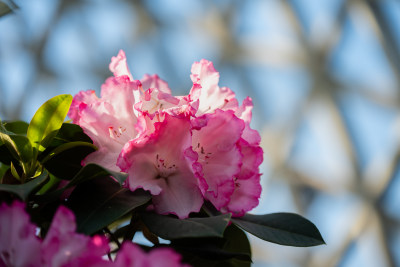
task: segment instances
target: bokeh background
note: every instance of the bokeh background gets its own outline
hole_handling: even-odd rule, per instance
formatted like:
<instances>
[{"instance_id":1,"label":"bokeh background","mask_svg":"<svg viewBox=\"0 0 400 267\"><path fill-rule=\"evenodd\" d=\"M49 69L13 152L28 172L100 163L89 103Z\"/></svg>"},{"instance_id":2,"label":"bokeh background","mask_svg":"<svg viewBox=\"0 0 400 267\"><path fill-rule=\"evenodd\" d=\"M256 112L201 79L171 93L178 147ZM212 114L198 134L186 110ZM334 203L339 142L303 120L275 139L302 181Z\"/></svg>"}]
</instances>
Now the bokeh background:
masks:
<instances>
[{"instance_id":1,"label":"bokeh background","mask_svg":"<svg viewBox=\"0 0 400 267\"><path fill-rule=\"evenodd\" d=\"M400 266L400 176L399 171L400 109L400 0L251 0L246 1L174 0L125 1L27 0L1 0L14 9L13 13L0 18L0 118L30 120L37 108L47 99L61 93L74 94L81 90L94 89L99 92L101 84L111 74L108 70L109 59L121 49L125 50L130 68L135 78L139 79L146 73L156 73L168 83L176 95L187 94L191 86L190 69L192 63L203 58L213 61L220 74L220 85L229 87L236 92L240 101L247 95L252 97L255 105L253 127L261 132L265 159L262 168L263 194L260 205L253 213L266 213L283 211L300 213L316 223L328 245L311 248L293 248L267 243L251 236L254 266Z\"/></svg>"}]
</instances>

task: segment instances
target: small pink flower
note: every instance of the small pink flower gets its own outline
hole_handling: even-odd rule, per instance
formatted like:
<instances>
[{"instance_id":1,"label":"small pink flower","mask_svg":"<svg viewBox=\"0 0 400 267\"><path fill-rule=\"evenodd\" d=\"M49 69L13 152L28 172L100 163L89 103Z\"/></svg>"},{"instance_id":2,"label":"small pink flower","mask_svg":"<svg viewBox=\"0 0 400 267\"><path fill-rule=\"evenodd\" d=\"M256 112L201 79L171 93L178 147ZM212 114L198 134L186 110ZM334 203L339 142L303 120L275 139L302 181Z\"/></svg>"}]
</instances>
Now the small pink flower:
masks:
<instances>
[{"instance_id":1,"label":"small pink flower","mask_svg":"<svg viewBox=\"0 0 400 267\"><path fill-rule=\"evenodd\" d=\"M105 264L102 258L109 250L108 242L105 237L99 236L90 237L82 234L76 233L75 215L68 209L62 206L60 206L54 216L52 223L46 236L42 244L42 260L43 266L55 267L78 266L93 266L96 264Z\"/></svg>"},{"instance_id":2,"label":"small pink flower","mask_svg":"<svg viewBox=\"0 0 400 267\"><path fill-rule=\"evenodd\" d=\"M31 223L28 215L25 211L25 204L15 201L10 207L3 202L0 206L0 266L11 266L20 267L33 266L31 267L41 266L40 249L41 240L35 235L36 229L35 225Z\"/></svg>"},{"instance_id":3,"label":"small pink flower","mask_svg":"<svg viewBox=\"0 0 400 267\"><path fill-rule=\"evenodd\" d=\"M171 249L167 248L160 248L152 249L149 253L145 253L140 247L130 242L123 242L121 249L117 254L114 266L117 267L181 267L187 267L190 265L182 264L181 261L181 256L175 252Z\"/></svg>"},{"instance_id":4,"label":"small pink flower","mask_svg":"<svg viewBox=\"0 0 400 267\"><path fill-rule=\"evenodd\" d=\"M25 210L25 204L15 201L10 207L4 203L0 205L0 266L40 267L95 266L108 266L109 262L103 260L102 257L109 251L108 242L104 237L97 236L91 237L76 233L75 217L71 211L66 208L61 206L57 211L47 234L44 240L39 239L36 235L36 226L31 223L28 215Z\"/></svg>"},{"instance_id":5,"label":"small pink flower","mask_svg":"<svg viewBox=\"0 0 400 267\"><path fill-rule=\"evenodd\" d=\"M126 186L133 191L139 188L150 191L153 196L153 202L156 212L163 214L174 214L181 218L187 218L190 212L198 212L202 206L203 200L202 195L198 186L198 179L196 175L197 165L197 154L191 149L191 126L189 118L177 118L165 113L164 121L154 123L155 130L152 134L132 140L125 145L118 160L118 165L122 171L126 172L130 175L126 181Z\"/></svg>"}]
</instances>

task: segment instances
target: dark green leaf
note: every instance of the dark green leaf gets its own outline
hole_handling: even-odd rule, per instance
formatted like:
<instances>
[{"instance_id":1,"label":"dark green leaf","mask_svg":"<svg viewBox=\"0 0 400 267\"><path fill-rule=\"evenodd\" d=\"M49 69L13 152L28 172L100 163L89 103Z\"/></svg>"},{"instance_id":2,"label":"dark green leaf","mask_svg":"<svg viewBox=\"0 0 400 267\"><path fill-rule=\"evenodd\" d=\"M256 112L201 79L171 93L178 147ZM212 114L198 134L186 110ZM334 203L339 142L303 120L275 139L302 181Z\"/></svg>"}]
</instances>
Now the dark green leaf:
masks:
<instances>
[{"instance_id":1,"label":"dark green leaf","mask_svg":"<svg viewBox=\"0 0 400 267\"><path fill-rule=\"evenodd\" d=\"M227 240L224 245L223 249L232 253L237 253L244 256L240 257L236 257L226 261L220 266L233 267L249 267L251 264L251 246L246 234L240 229L234 225L232 225L225 230L224 236Z\"/></svg>"},{"instance_id":2,"label":"dark green leaf","mask_svg":"<svg viewBox=\"0 0 400 267\"><path fill-rule=\"evenodd\" d=\"M197 218L179 219L174 217L161 215L153 213L143 213L141 216L143 221L149 229L152 232L162 238L170 240L181 238L204 237L222 237L225 229L229 222L231 215L227 214L211 217Z\"/></svg>"},{"instance_id":3,"label":"dark green leaf","mask_svg":"<svg viewBox=\"0 0 400 267\"><path fill-rule=\"evenodd\" d=\"M99 165L91 163L84 166L74 178L70 181L69 186L74 186L89 180L91 180L95 178L102 177L111 176L117 180L120 185L124 185L123 184L126 179L128 175L125 173L112 171L105 168Z\"/></svg>"},{"instance_id":4,"label":"dark green leaf","mask_svg":"<svg viewBox=\"0 0 400 267\"><path fill-rule=\"evenodd\" d=\"M67 123L63 123L56 136L52 141L50 145L39 155L38 159L42 162L44 158L48 156L52 151L58 147L67 143L74 142L83 142L93 144L92 140L84 133L82 129L79 125Z\"/></svg>"},{"instance_id":5,"label":"dark green leaf","mask_svg":"<svg viewBox=\"0 0 400 267\"><path fill-rule=\"evenodd\" d=\"M6 145L5 144L1 144L3 145L0 145L0 162L7 165L10 165L12 160L16 161L18 159L14 158L17 157L17 155L14 156L8 149ZM0 137L0 141L1 143L1 139Z\"/></svg>"},{"instance_id":6,"label":"dark green leaf","mask_svg":"<svg viewBox=\"0 0 400 267\"><path fill-rule=\"evenodd\" d=\"M15 194L20 197L23 201L26 201L28 197L35 189L41 185L47 180L48 176L47 172L43 172L42 174L30 181L24 184L15 185L1 184L0 185L0 191L10 192L11 193Z\"/></svg>"},{"instance_id":7,"label":"dark green leaf","mask_svg":"<svg viewBox=\"0 0 400 267\"><path fill-rule=\"evenodd\" d=\"M30 140L32 144L32 147L39 151L44 151L46 147L50 144L52 140L56 135L58 131L61 127L64 120L68 112L70 105L72 101L72 96L67 94L59 95L52 98L43 104L36 112L29 125L27 132L27 136Z\"/></svg>"},{"instance_id":8,"label":"dark green leaf","mask_svg":"<svg viewBox=\"0 0 400 267\"><path fill-rule=\"evenodd\" d=\"M9 122L3 122L5 129L6 129L11 132L16 134L25 135L27 134L27 131L29 124L23 121L11 121Z\"/></svg>"},{"instance_id":9,"label":"dark green leaf","mask_svg":"<svg viewBox=\"0 0 400 267\"><path fill-rule=\"evenodd\" d=\"M246 267L250 265L251 259L250 245L245 233L234 225L230 225L226 230L224 234L224 238L189 238L173 240L172 239L171 246L183 256L183 260L193 266L235 266Z\"/></svg>"},{"instance_id":10,"label":"dark green leaf","mask_svg":"<svg viewBox=\"0 0 400 267\"><path fill-rule=\"evenodd\" d=\"M94 150L98 149L91 143L79 141L74 141L72 142L64 143L60 145L55 148L50 152L41 160L40 160L43 164L52 158L58 155L67 150L78 147L88 147L93 149Z\"/></svg>"},{"instance_id":11,"label":"dark green leaf","mask_svg":"<svg viewBox=\"0 0 400 267\"><path fill-rule=\"evenodd\" d=\"M79 141L85 142L92 143L92 140L85 134L80 126L75 124L67 123L63 123L61 127L53 141L51 145L57 146L61 144L66 142Z\"/></svg>"},{"instance_id":12,"label":"dark green leaf","mask_svg":"<svg viewBox=\"0 0 400 267\"><path fill-rule=\"evenodd\" d=\"M134 209L145 204L151 199L151 195L149 193L142 190L138 190L132 192L125 188L121 188L120 185L107 175L106 177L99 177L97 178L78 185L72 193L67 204L75 212L77 223L77 231L89 235L95 233L126 214L130 212Z\"/></svg>"},{"instance_id":13,"label":"dark green leaf","mask_svg":"<svg viewBox=\"0 0 400 267\"><path fill-rule=\"evenodd\" d=\"M82 167L81 163L84 158L89 154L95 151L94 147L84 146L75 146L77 147L72 147L67 150L65 150L60 153L56 155L50 156L50 151L43 159L40 155L39 160L43 161L48 155L49 157L43 164L46 169L51 173L57 177L61 179L70 180L77 175L79 171L81 171Z\"/></svg>"},{"instance_id":14,"label":"dark green leaf","mask_svg":"<svg viewBox=\"0 0 400 267\"><path fill-rule=\"evenodd\" d=\"M231 219L232 222L244 230L264 240L283 245L300 247L304 247L320 245L325 243L317 227L310 221L299 215L291 213L272 213L274 214L258 215L254 215L248 214L242 217Z\"/></svg>"},{"instance_id":15,"label":"dark green leaf","mask_svg":"<svg viewBox=\"0 0 400 267\"><path fill-rule=\"evenodd\" d=\"M8 169L9 171L10 166L2 163L0 161L0 184L3 183L3 179L2 181L4 175L7 171ZM1 156L1 151L0 154Z\"/></svg>"},{"instance_id":16,"label":"dark green leaf","mask_svg":"<svg viewBox=\"0 0 400 267\"><path fill-rule=\"evenodd\" d=\"M24 162L28 162L32 160L32 147L29 140L26 136L22 135L18 135L8 131L4 129L6 128L1 127L0 130L0 139L5 146L6 146L8 150L11 154L16 160Z\"/></svg>"}]
</instances>

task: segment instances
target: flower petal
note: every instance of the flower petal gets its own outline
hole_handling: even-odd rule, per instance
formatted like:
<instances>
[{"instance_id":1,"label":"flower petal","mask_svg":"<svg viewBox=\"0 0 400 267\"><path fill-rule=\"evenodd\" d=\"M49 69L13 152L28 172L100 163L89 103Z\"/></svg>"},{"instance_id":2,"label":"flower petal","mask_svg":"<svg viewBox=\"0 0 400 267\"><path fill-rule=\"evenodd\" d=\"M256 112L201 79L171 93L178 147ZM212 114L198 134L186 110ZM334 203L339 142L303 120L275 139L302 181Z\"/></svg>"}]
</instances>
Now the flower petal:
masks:
<instances>
[{"instance_id":1,"label":"flower petal","mask_svg":"<svg viewBox=\"0 0 400 267\"><path fill-rule=\"evenodd\" d=\"M112 57L110 65L109 63L109 68L112 73L113 71L114 77L126 75L127 76L132 80L133 80L133 78L130 72L127 64L125 52L122 50L120 50L117 56L113 57Z\"/></svg>"},{"instance_id":2,"label":"flower petal","mask_svg":"<svg viewBox=\"0 0 400 267\"><path fill-rule=\"evenodd\" d=\"M203 202L200 190L198 187L198 180L193 169L195 162L193 155L188 156L186 150L191 149L191 127L189 118L180 118L174 117L168 114L164 114L165 118L162 122L156 122L154 125L154 132L149 135L132 140L125 145L118 160L118 166L130 175L125 184L132 190L139 188L143 188L150 191L154 195L153 200L156 211L165 214L167 213L174 214L181 218L186 218L190 212L195 212L199 211Z\"/></svg>"},{"instance_id":3,"label":"flower petal","mask_svg":"<svg viewBox=\"0 0 400 267\"><path fill-rule=\"evenodd\" d=\"M157 248L153 249L147 254L137 245L131 242L124 242L121 247L121 248L116 257L114 266L117 267L181 267L185 267L189 265L180 264L181 256L169 248Z\"/></svg>"},{"instance_id":4,"label":"flower petal","mask_svg":"<svg viewBox=\"0 0 400 267\"><path fill-rule=\"evenodd\" d=\"M250 124L252 116L252 111L253 105L252 100L249 96L243 100L243 101L242 105L237 109L235 113L237 117L243 119L246 124L242 137L245 140L250 144L253 145L259 145L261 140L261 138L257 130L251 129Z\"/></svg>"},{"instance_id":5,"label":"flower petal","mask_svg":"<svg viewBox=\"0 0 400 267\"><path fill-rule=\"evenodd\" d=\"M224 212L231 212L233 217L238 217L242 216L247 212L254 208L259 204L259 200L261 193L260 174L256 173L251 177L244 180L238 178L235 182L235 188L234 192L231 197L231 199L228 205L221 210Z\"/></svg>"},{"instance_id":6,"label":"flower petal","mask_svg":"<svg viewBox=\"0 0 400 267\"><path fill-rule=\"evenodd\" d=\"M37 237L35 233L37 227L31 223L28 215L25 210L25 204L14 200L13 205L9 206L4 203L0 204L0 266L41 266L40 249L41 242Z\"/></svg>"},{"instance_id":7,"label":"flower petal","mask_svg":"<svg viewBox=\"0 0 400 267\"><path fill-rule=\"evenodd\" d=\"M152 75L145 74L143 78L140 80L142 84L143 88L145 91L149 89L150 88L156 88L161 92L171 94L171 91L169 87L168 88L168 83L161 79L156 74Z\"/></svg>"},{"instance_id":8,"label":"flower petal","mask_svg":"<svg viewBox=\"0 0 400 267\"><path fill-rule=\"evenodd\" d=\"M198 115L208 113L212 113L215 109L232 110L236 110L238 107L238 103L236 99L233 91L226 87L221 88L218 86L219 78L219 73L215 69L212 62L203 59L199 62L195 62L192 66L191 74L191 78L194 84L190 94L193 98L193 100L199 99Z\"/></svg>"},{"instance_id":9,"label":"flower petal","mask_svg":"<svg viewBox=\"0 0 400 267\"><path fill-rule=\"evenodd\" d=\"M84 266L83 263L93 263L102 262L102 256L106 254L109 250L108 243L104 237L98 236L91 237L76 233L75 215L68 209L66 207L60 206L55 214L51 225L42 245L42 258L46 266L58 267L65 266Z\"/></svg>"},{"instance_id":10,"label":"flower petal","mask_svg":"<svg viewBox=\"0 0 400 267\"><path fill-rule=\"evenodd\" d=\"M212 202L218 210L227 204L234 189L233 178L239 174L242 163L242 155L237 145L244 128L244 122L236 117L232 111L227 111L217 110L213 113L204 115L198 119L203 122L207 119L207 125L197 130L193 130L193 149L198 152L199 158L198 162L202 165L203 175L209 189L202 188L203 195ZM194 124L199 125L199 123L194 122Z\"/></svg>"},{"instance_id":11,"label":"flower petal","mask_svg":"<svg viewBox=\"0 0 400 267\"><path fill-rule=\"evenodd\" d=\"M240 172L238 176L241 179L246 179L253 176L255 174L259 172L259 167L263 160L263 151L261 147L256 145L251 145L248 143L243 139L241 139L238 143L242 156L243 154L243 159L241 168Z\"/></svg>"},{"instance_id":12,"label":"flower petal","mask_svg":"<svg viewBox=\"0 0 400 267\"><path fill-rule=\"evenodd\" d=\"M86 91L82 91L75 95L71 104L68 114L69 118L71 118L73 122L74 123L78 123L81 115L80 116L80 111L90 104L98 101L99 100L97 96L96 95L94 90L88 90Z\"/></svg>"},{"instance_id":13,"label":"flower petal","mask_svg":"<svg viewBox=\"0 0 400 267\"><path fill-rule=\"evenodd\" d=\"M79 114L80 116L77 122L82 128L87 135L92 139L94 144L100 149L89 156L82 162L86 164L91 162L99 164L110 169L118 171L119 169L116 165L117 158L121 150L125 143L139 135L138 129L136 126L137 122L137 118L133 108L136 99L134 95L138 90L138 86L137 82L131 82L127 76L111 77L103 84L101 93L102 98L80 107Z\"/></svg>"}]
</instances>

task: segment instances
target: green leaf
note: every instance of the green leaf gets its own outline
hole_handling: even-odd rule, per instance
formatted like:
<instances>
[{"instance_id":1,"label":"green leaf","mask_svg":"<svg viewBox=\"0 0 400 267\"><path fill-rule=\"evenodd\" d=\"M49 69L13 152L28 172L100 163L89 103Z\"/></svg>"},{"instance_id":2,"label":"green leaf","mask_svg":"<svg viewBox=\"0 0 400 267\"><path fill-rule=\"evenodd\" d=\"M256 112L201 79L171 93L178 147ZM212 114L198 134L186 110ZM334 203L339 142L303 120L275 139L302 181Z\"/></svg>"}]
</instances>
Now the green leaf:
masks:
<instances>
[{"instance_id":1,"label":"green leaf","mask_svg":"<svg viewBox=\"0 0 400 267\"><path fill-rule=\"evenodd\" d=\"M13 134L9 135L0 132L0 138L11 154L16 160L26 163L31 161L32 159L33 152L31 144L28 138L22 135L17 135Z\"/></svg>"},{"instance_id":2,"label":"green leaf","mask_svg":"<svg viewBox=\"0 0 400 267\"><path fill-rule=\"evenodd\" d=\"M13 163L11 162L10 170L13 177L19 181L21 181L21 178Z\"/></svg>"},{"instance_id":3,"label":"green leaf","mask_svg":"<svg viewBox=\"0 0 400 267\"><path fill-rule=\"evenodd\" d=\"M150 231L164 239L173 240L171 239L186 238L209 237L222 237L225 229L229 222L231 215L227 214L211 217L195 218L179 219L174 217L156 214L154 213L142 213L141 218Z\"/></svg>"},{"instance_id":4,"label":"green leaf","mask_svg":"<svg viewBox=\"0 0 400 267\"><path fill-rule=\"evenodd\" d=\"M237 253L244 256L240 257L236 257L226 261L220 266L233 267L250 267L251 263L251 246L246 234L240 229L234 225L232 225L225 231L224 236L226 240L227 240L223 247L223 249L232 253Z\"/></svg>"},{"instance_id":5,"label":"green leaf","mask_svg":"<svg viewBox=\"0 0 400 267\"><path fill-rule=\"evenodd\" d=\"M31 145L30 141L26 136L22 135L15 134L9 131L5 128L3 123L0 120L0 141L4 144L8 151L5 151L3 144L0 148L1 153L2 151L5 155L0 156L0 161L10 165L13 159L19 162L19 163L23 169L24 174L22 180L23 180L27 177L33 176L35 172L36 168L36 163L33 159L33 149ZM10 162L7 161L10 160Z\"/></svg>"},{"instance_id":6,"label":"green leaf","mask_svg":"<svg viewBox=\"0 0 400 267\"><path fill-rule=\"evenodd\" d=\"M224 238L189 238L173 240L171 242L171 247L183 256L183 261L195 266L231 266L246 267L250 266L251 260L250 244L245 233L234 225L231 225L225 229Z\"/></svg>"},{"instance_id":7,"label":"green leaf","mask_svg":"<svg viewBox=\"0 0 400 267\"><path fill-rule=\"evenodd\" d=\"M75 141L73 142L63 143L63 144L55 148L49 153L41 160L40 160L43 164L45 163L52 158L67 150L78 147L88 147L93 149L94 150L98 149L91 143L79 141Z\"/></svg>"},{"instance_id":8,"label":"green leaf","mask_svg":"<svg viewBox=\"0 0 400 267\"><path fill-rule=\"evenodd\" d=\"M75 141L80 141L85 142L92 143L92 140L85 134L80 126L76 124L67 123L63 123L55 138L53 140L50 146L58 146L64 143Z\"/></svg>"},{"instance_id":9,"label":"green leaf","mask_svg":"<svg viewBox=\"0 0 400 267\"><path fill-rule=\"evenodd\" d=\"M24 162L28 162L31 161L32 157L32 147L29 140L26 136L22 135L16 134L7 130L6 125L7 124L3 124L0 120L0 139L2 143L6 146L11 154L16 160Z\"/></svg>"},{"instance_id":10,"label":"green leaf","mask_svg":"<svg viewBox=\"0 0 400 267\"><path fill-rule=\"evenodd\" d=\"M77 223L77 231L86 234L90 235L100 230L126 214L132 211L132 210L145 204L151 199L151 195L149 193L139 189L134 192L132 192L125 188L121 188L120 184L116 182L107 175L106 177L101 177L78 185L72 193L67 204L75 212Z\"/></svg>"},{"instance_id":11,"label":"green leaf","mask_svg":"<svg viewBox=\"0 0 400 267\"><path fill-rule=\"evenodd\" d=\"M0 162L7 165L10 165L12 160L16 161L17 159L15 157L18 157L16 153L13 154L11 153L5 144L1 144L3 145L0 145ZM0 141L1 143L1 139L0 137ZM15 154L15 156L13 155Z\"/></svg>"},{"instance_id":12,"label":"green leaf","mask_svg":"<svg viewBox=\"0 0 400 267\"><path fill-rule=\"evenodd\" d=\"M50 145L38 156L38 160L53 174L59 178L67 180L71 180L82 168L82 160L89 154L93 152L97 149L92 143L92 141L83 131L78 125L67 123L63 123L60 129Z\"/></svg>"},{"instance_id":13,"label":"green leaf","mask_svg":"<svg viewBox=\"0 0 400 267\"><path fill-rule=\"evenodd\" d=\"M26 201L31 193L37 188L41 185L47 180L48 176L47 172L43 172L42 174L30 181L24 184L14 185L4 184L0 184L0 191L3 191L15 194L16 195L22 199L20 200Z\"/></svg>"},{"instance_id":14,"label":"green leaf","mask_svg":"<svg viewBox=\"0 0 400 267\"><path fill-rule=\"evenodd\" d=\"M230 219L232 222L244 230L264 240L282 245L301 247L304 247L320 245L325 243L317 227L310 221L299 215L291 213L272 213L274 214L256 215L247 214L243 217Z\"/></svg>"},{"instance_id":15,"label":"green leaf","mask_svg":"<svg viewBox=\"0 0 400 267\"><path fill-rule=\"evenodd\" d=\"M54 155L49 156L50 152L42 158L42 154L37 158L43 162L44 167L51 173L60 179L69 180L73 179L78 173L82 168L82 160L89 154L95 151L95 150L92 146L83 146L73 146L66 150ZM47 155L48 156L50 157L46 159Z\"/></svg>"},{"instance_id":16,"label":"green leaf","mask_svg":"<svg viewBox=\"0 0 400 267\"><path fill-rule=\"evenodd\" d=\"M107 177L111 176L118 181L118 183L122 186L128 175L125 173L112 171L105 168L99 165L91 163L84 166L79 172L70 182L68 185L69 187L74 186L87 181L100 177Z\"/></svg>"},{"instance_id":17,"label":"green leaf","mask_svg":"<svg viewBox=\"0 0 400 267\"><path fill-rule=\"evenodd\" d=\"M27 131L29 124L23 121L11 121L7 122L3 122L4 128L9 131L16 134L25 135L27 134Z\"/></svg>"},{"instance_id":18,"label":"green leaf","mask_svg":"<svg viewBox=\"0 0 400 267\"><path fill-rule=\"evenodd\" d=\"M32 147L39 151L44 151L46 147L50 144L52 140L56 135L58 131L61 127L64 120L68 112L71 103L73 99L71 95L65 94L63 95L59 95L52 98L43 104L37 111L33 117L29 125L27 132L27 136L30 140L32 144Z\"/></svg>"},{"instance_id":19,"label":"green leaf","mask_svg":"<svg viewBox=\"0 0 400 267\"><path fill-rule=\"evenodd\" d=\"M0 184L3 183L3 177L7 171L7 170L11 167L7 165L0 162ZM1 156L1 151L0 154Z\"/></svg>"}]
</instances>

